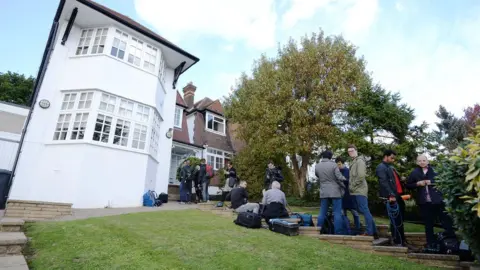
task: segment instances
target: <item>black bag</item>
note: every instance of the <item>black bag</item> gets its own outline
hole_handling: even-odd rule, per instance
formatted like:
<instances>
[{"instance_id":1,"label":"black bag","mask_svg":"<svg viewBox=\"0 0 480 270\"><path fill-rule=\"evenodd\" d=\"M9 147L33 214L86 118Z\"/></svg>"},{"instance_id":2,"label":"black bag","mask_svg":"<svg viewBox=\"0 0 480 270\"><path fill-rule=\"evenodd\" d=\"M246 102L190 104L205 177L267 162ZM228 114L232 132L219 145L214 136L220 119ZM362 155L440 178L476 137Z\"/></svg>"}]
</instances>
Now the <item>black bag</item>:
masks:
<instances>
[{"instance_id":1,"label":"black bag","mask_svg":"<svg viewBox=\"0 0 480 270\"><path fill-rule=\"evenodd\" d=\"M243 213L239 213L236 220L234 220L234 223L240 226L246 227L249 228L260 228L262 227L261 220L261 216L252 212L241 212Z\"/></svg>"},{"instance_id":2,"label":"black bag","mask_svg":"<svg viewBox=\"0 0 480 270\"><path fill-rule=\"evenodd\" d=\"M234 177L229 177L228 180L228 186L231 188L233 188L235 185L237 181L238 180Z\"/></svg>"},{"instance_id":3,"label":"black bag","mask_svg":"<svg viewBox=\"0 0 480 270\"><path fill-rule=\"evenodd\" d=\"M295 223L292 223L285 220L279 219L270 219L269 222L269 229L274 232L280 233L289 236L295 236L299 235L299 224Z\"/></svg>"},{"instance_id":4,"label":"black bag","mask_svg":"<svg viewBox=\"0 0 480 270\"><path fill-rule=\"evenodd\" d=\"M466 240L462 240L459 245L458 256L459 254L460 260L461 261L474 261L475 259L473 253L469 247L469 245L464 241Z\"/></svg>"},{"instance_id":5,"label":"black bag","mask_svg":"<svg viewBox=\"0 0 480 270\"><path fill-rule=\"evenodd\" d=\"M327 214L323 225L321 224L318 225L321 226L321 230L320 233L323 234L335 234L334 222L334 218L332 209L330 208L327 212Z\"/></svg>"},{"instance_id":6,"label":"black bag","mask_svg":"<svg viewBox=\"0 0 480 270\"><path fill-rule=\"evenodd\" d=\"M457 235L448 234L444 232L441 232L437 234L437 240L439 245L440 253L444 254L448 254L455 255L459 253L459 248L460 244L456 236Z\"/></svg>"},{"instance_id":7,"label":"black bag","mask_svg":"<svg viewBox=\"0 0 480 270\"><path fill-rule=\"evenodd\" d=\"M163 203L167 203L168 201L168 194L164 193L162 193L158 195L158 200L159 200Z\"/></svg>"}]
</instances>

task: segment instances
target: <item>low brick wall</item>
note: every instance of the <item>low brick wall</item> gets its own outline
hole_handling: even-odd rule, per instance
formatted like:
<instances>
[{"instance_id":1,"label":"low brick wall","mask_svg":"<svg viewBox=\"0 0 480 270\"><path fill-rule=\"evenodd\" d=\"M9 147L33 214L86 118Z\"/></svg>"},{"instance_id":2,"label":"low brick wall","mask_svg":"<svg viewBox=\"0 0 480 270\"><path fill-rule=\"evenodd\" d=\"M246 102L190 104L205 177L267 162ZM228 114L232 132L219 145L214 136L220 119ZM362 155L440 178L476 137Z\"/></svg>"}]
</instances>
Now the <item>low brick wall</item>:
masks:
<instances>
[{"instance_id":1,"label":"low brick wall","mask_svg":"<svg viewBox=\"0 0 480 270\"><path fill-rule=\"evenodd\" d=\"M50 219L61 216L70 215L72 214L72 204L68 203L43 202L39 201L12 200L11 200L8 200L5 212L5 217L20 218L29 221L41 220Z\"/></svg>"}]
</instances>

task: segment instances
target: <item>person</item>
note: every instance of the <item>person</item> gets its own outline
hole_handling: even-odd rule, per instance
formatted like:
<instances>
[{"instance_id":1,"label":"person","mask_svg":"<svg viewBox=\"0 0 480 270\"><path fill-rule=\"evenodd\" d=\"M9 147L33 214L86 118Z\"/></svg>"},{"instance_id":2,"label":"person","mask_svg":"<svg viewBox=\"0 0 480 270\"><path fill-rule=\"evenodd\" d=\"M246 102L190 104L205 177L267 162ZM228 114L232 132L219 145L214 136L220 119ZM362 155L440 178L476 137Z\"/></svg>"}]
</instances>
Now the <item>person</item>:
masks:
<instances>
[{"instance_id":1,"label":"person","mask_svg":"<svg viewBox=\"0 0 480 270\"><path fill-rule=\"evenodd\" d=\"M236 174L236 170L233 166L233 164L230 160L227 165L227 170L225 170L225 184L223 188L222 189L221 202L224 203L226 198L228 194L234 187L238 186L238 179ZM230 181L232 181L234 182L234 186L232 188L230 185Z\"/></svg>"},{"instance_id":2,"label":"person","mask_svg":"<svg viewBox=\"0 0 480 270\"><path fill-rule=\"evenodd\" d=\"M368 187L366 179L366 170L367 170L365 157L358 154L357 149L355 145L349 145L347 149L348 154L352 159L352 163L350 169L350 175L349 192L353 198L355 202L354 203L358 212L363 215L365 220L366 226L366 232L364 235L372 236L376 239L378 239L378 235L375 222L371 213L368 206Z\"/></svg>"},{"instance_id":3,"label":"person","mask_svg":"<svg viewBox=\"0 0 480 270\"><path fill-rule=\"evenodd\" d=\"M289 217L289 214L287 210L288 205L285 194L281 189L281 184L277 181L273 181L271 185L271 189L264 192L262 202L263 207L264 205L264 210L262 215L267 223L268 225L269 220L273 218L280 218Z\"/></svg>"},{"instance_id":4,"label":"person","mask_svg":"<svg viewBox=\"0 0 480 270\"><path fill-rule=\"evenodd\" d=\"M202 198L203 202L209 202L209 194L208 190L210 179L212 175L211 169L212 171L212 169L210 165L206 164L206 161L203 157L200 162L200 169L198 175L198 182L201 184L202 188Z\"/></svg>"},{"instance_id":5,"label":"person","mask_svg":"<svg viewBox=\"0 0 480 270\"><path fill-rule=\"evenodd\" d=\"M199 182L199 179L200 165L196 165L198 166L195 166L194 172L192 175L193 180L194 184L194 188L196 196L196 203L201 202L202 200L202 184L203 183Z\"/></svg>"},{"instance_id":6,"label":"person","mask_svg":"<svg viewBox=\"0 0 480 270\"><path fill-rule=\"evenodd\" d=\"M394 243L398 246L405 246L405 239L403 222L405 210L405 204L401 196L403 193L400 177L392 165L396 157L396 152L392 150L385 150L383 154L383 159L376 169L376 174L379 184L379 195L387 200L387 213L389 205L391 206L398 205L398 213L390 218L390 231L392 232Z\"/></svg>"},{"instance_id":7,"label":"person","mask_svg":"<svg viewBox=\"0 0 480 270\"><path fill-rule=\"evenodd\" d=\"M333 153L328 150L321 154L322 158L315 168L315 174L318 178L320 185L320 198L321 202L319 211L317 227L321 228L324 224L328 209L330 200L333 204L334 226L335 234L343 234L343 229L342 204L342 200L345 190L344 182L346 179L340 172L339 168L332 159Z\"/></svg>"},{"instance_id":8,"label":"person","mask_svg":"<svg viewBox=\"0 0 480 270\"><path fill-rule=\"evenodd\" d=\"M191 172L192 172L190 164L190 160L186 159L188 160L185 160L180 172L180 198L181 204L184 204L190 201L191 183ZM190 182L190 191L188 188Z\"/></svg>"},{"instance_id":9,"label":"person","mask_svg":"<svg viewBox=\"0 0 480 270\"><path fill-rule=\"evenodd\" d=\"M346 180L344 181L345 189L345 193L342 199L343 216L344 218L346 227L345 228L346 232L350 232L350 222L347 215L347 211L350 211L352 215L354 220L355 230L355 234L359 233L361 229L360 218L355 206L354 197L350 195L349 188L349 184L350 170L345 165L345 160L341 157L336 157L335 161L340 171Z\"/></svg>"},{"instance_id":10,"label":"person","mask_svg":"<svg viewBox=\"0 0 480 270\"><path fill-rule=\"evenodd\" d=\"M231 200L231 208L235 210L234 211L238 213L251 211L254 213L258 214L259 210L259 204L257 203L249 203L248 200L248 193L246 189L247 185L247 182L242 180L238 186L232 189L230 193L228 194L226 198L227 200Z\"/></svg>"},{"instance_id":11,"label":"person","mask_svg":"<svg viewBox=\"0 0 480 270\"><path fill-rule=\"evenodd\" d=\"M273 161L269 161L269 163L268 163L265 175L264 184L264 189L267 190L271 188L271 184L273 181L282 182L284 178L281 172L281 169L275 166Z\"/></svg>"},{"instance_id":12,"label":"person","mask_svg":"<svg viewBox=\"0 0 480 270\"><path fill-rule=\"evenodd\" d=\"M425 231L427 243L426 246L427 249L434 249L437 243L434 233L434 224L436 219L439 218L444 229L448 235L455 235L452 218L446 214L441 191L436 190L435 181L436 174L433 168L429 164L428 158L424 154L417 156L417 163L418 167L414 169L409 176L407 182L406 187L412 190L416 190L416 203L419 207L425 224Z\"/></svg>"}]
</instances>

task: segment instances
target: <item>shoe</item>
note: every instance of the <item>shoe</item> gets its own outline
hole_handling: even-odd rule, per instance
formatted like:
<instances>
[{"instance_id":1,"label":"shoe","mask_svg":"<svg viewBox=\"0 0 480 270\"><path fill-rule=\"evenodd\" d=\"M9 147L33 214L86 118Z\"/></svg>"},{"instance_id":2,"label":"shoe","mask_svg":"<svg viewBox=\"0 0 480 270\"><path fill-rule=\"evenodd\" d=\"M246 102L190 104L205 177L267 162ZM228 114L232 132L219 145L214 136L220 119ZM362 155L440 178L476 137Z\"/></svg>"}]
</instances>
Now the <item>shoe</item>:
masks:
<instances>
[{"instance_id":1,"label":"shoe","mask_svg":"<svg viewBox=\"0 0 480 270\"><path fill-rule=\"evenodd\" d=\"M184 202L180 202L180 204L184 205L186 203Z\"/></svg>"},{"instance_id":2,"label":"shoe","mask_svg":"<svg viewBox=\"0 0 480 270\"><path fill-rule=\"evenodd\" d=\"M379 237L378 233L375 233L373 234L374 240L378 240L379 238Z\"/></svg>"}]
</instances>

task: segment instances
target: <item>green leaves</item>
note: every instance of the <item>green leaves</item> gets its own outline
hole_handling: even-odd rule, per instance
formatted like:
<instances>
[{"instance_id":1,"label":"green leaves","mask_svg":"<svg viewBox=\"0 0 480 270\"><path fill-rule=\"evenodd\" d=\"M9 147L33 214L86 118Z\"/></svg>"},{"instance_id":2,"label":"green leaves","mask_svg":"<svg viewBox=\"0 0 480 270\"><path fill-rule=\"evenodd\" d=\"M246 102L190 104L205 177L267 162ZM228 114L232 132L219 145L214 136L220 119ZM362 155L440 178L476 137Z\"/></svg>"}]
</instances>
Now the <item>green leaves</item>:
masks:
<instances>
[{"instance_id":1,"label":"green leaves","mask_svg":"<svg viewBox=\"0 0 480 270\"><path fill-rule=\"evenodd\" d=\"M0 101L4 101L21 105L29 106L28 102L29 102L30 97L33 90L34 78L30 76L28 78L21 74L15 73L9 71L6 73L0 73Z\"/></svg>"}]
</instances>

